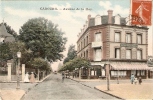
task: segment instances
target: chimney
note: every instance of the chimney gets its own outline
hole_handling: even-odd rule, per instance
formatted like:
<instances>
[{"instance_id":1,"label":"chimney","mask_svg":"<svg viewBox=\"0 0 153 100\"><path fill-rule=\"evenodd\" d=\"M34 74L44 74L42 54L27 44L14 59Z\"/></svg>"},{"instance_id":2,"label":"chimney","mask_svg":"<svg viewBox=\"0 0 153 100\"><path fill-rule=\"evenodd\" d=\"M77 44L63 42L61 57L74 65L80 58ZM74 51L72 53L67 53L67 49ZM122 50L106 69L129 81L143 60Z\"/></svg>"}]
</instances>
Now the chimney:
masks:
<instances>
[{"instance_id":1,"label":"chimney","mask_svg":"<svg viewBox=\"0 0 153 100\"><path fill-rule=\"evenodd\" d=\"M108 24L112 24L112 22L113 10L108 10Z\"/></svg>"},{"instance_id":2,"label":"chimney","mask_svg":"<svg viewBox=\"0 0 153 100\"><path fill-rule=\"evenodd\" d=\"M91 16L92 15L88 15L88 22L90 20Z\"/></svg>"}]
</instances>

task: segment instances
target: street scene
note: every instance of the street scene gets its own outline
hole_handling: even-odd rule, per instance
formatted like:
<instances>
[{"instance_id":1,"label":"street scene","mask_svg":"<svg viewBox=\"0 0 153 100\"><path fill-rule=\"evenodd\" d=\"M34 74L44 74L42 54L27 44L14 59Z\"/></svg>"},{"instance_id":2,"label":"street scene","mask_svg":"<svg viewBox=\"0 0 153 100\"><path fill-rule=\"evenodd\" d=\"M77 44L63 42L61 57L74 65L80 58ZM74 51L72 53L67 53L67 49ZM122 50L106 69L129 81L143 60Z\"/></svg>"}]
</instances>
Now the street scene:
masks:
<instances>
[{"instance_id":1,"label":"street scene","mask_svg":"<svg viewBox=\"0 0 153 100\"><path fill-rule=\"evenodd\" d=\"M152 0L110 0L82 1L69 1L24 1L20 0L14 1L8 1L2 0L0 4L0 84L0 100L60 100L64 99L69 100L103 100L107 99L120 100L136 99L137 100L153 100L153 27L152 23L153 15Z\"/></svg>"}]
</instances>

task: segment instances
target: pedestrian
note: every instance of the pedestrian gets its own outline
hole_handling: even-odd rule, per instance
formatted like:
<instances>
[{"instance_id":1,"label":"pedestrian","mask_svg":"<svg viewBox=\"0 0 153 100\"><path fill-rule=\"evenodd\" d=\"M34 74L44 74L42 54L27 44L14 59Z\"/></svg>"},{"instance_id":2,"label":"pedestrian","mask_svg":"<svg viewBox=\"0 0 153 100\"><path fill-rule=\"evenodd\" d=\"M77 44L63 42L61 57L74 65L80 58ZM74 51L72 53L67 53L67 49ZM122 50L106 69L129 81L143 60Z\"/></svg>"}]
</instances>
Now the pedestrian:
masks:
<instances>
[{"instance_id":1,"label":"pedestrian","mask_svg":"<svg viewBox=\"0 0 153 100\"><path fill-rule=\"evenodd\" d=\"M136 85L138 81L136 77L134 79L135 86Z\"/></svg>"},{"instance_id":2,"label":"pedestrian","mask_svg":"<svg viewBox=\"0 0 153 100\"><path fill-rule=\"evenodd\" d=\"M142 82L142 78L140 77L139 77L139 84L140 86Z\"/></svg>"},{"instance_id":3,"label":"pedestrian","mask_svg":"<svg viewBox=\"0 0 153 100\"><path fill-rule=\"evenodd\" d=\"M64 82L64 70L62 73L62 82Z\"/></svg>"},{"instance_id":4,"label":"pedestrian","mask_svg":"<svg viewBox=\"0 0 153 100\"><path fill-rule=\"evenodd\" d=\"M35 81L34 73L32 71L30 77L30 82L32 83L36 82Z\"/></svg>"},{"instance_id":5,"label":"pedestrian","mask_svg":"<svg viewBox=\"0 0 153 100\"><path fill-rule=\"evenodd\" d=\"M132 74L131 77L131 84L133 84L135 76Z\"/></svg>"},{"instance_id":6,"label":"pedestrian","mask_svg":"<svg viewBox=\"0 0 153 100\"><path fill-rule=\"evenodd\" d=\"M28 83L29 81L29 76L28 72L26 72L24 80L24 82Z\"/></svg>"}]
</instances>

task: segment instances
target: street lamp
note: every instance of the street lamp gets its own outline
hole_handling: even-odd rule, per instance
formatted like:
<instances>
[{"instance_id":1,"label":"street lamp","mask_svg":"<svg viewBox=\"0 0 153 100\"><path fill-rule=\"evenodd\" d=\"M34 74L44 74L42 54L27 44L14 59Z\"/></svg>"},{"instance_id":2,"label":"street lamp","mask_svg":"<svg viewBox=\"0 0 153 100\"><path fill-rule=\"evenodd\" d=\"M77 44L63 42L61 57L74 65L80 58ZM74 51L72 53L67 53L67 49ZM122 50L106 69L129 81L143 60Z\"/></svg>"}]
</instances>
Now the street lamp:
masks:
<instances>
[{"instance_id":1,"label":"street lamp","mask_svg":"<svg viewBox=\"0 0 153 100\"><path fill-rule=\"evenodd\" d=\"M19 77L20 71L20 64L21 52L17 52L18 63L17 70L17 89L20 89L20 75Z\"/></svg>"}]
</instances>

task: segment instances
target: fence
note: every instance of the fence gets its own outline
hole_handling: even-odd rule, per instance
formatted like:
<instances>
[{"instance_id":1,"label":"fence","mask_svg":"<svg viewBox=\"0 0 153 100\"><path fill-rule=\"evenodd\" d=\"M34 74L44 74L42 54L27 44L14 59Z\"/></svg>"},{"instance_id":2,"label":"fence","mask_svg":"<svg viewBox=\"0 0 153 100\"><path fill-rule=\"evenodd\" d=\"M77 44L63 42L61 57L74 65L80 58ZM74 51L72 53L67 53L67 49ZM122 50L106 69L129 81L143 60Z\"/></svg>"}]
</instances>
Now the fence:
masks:
<instances>
[{"instance_id":1,"label":"fence","mask_svg":"<svg viewBox=\"0 0 153 100\"><path fill-rule=\"evenodd\" d=\"M16 65L15 67L11 65L13 64L12 63L7 63L7 67L5 69L2 67L0 67L0 81L8 81L6 82L11 81L16 81L17 80L16 71ZM23 81L26 73L27 71L30 75L32 71L33 72L34 72L36 76L36 80L38 81L41 80L49 74L51 73L49 72L44 70L34 69L29 68L25 68L25 64L22 64L22 67L20 69L20 81Z\"/></svg>"}]
</instances>

